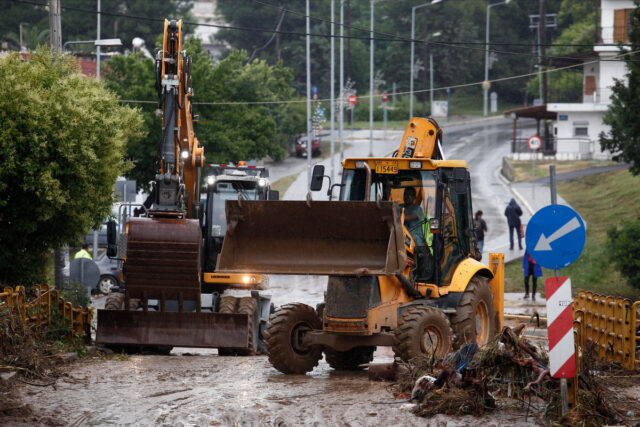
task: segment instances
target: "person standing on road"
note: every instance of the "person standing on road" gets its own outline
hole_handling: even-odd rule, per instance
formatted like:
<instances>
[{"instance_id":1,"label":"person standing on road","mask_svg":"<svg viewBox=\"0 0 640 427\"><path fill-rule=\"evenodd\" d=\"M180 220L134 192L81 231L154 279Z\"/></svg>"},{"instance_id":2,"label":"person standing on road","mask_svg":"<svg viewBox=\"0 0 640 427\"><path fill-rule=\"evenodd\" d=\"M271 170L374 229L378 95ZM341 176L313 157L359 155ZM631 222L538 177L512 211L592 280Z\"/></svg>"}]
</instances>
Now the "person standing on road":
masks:
<instances>
[{"instance_id":1,"label":"person standing on road","mask_svg":"<svg viewBox=\"0 0 640 427\"><path fill-rule=\"evenodd\" d=\"M82 245L82 249L75 254L74 259L85 258L92 259L92 258L88 251L89 246L87 243L83 243Z\"/></svg>"},{"instance_id":2,"label":"person standing on road","mask_svg":"<svg viewBox=\"0 0 640 427\"><path fill-rule=\"evenodd\" d=\"M530 255L526 249L525 251L522 264L523 268L525 292L524 298L526 299L529 298L529 277L533 278L532 279L532 291L531 295L532 301L536 301L537 278L543 276L542 270L539 264L536 263Z\"/></svg>"},{"instance_id":3,"label":"person standing on road","mask_svg":"<svg viewBox=\"0 0 640 427\"><path fill-rule=\"evenodd\" d=\"M522 238L520 230L521 228L521 222L520 217L522 214L522 210L513 197L510 202L506 208L504 214L507 218L509 229L510 245L510 249L513 250L514 248L514 243L513 234L515 229L518 239L518 245L520 250L523 250L521 240Z\"/></svg>"},{"instance_id":4,"label":"person standing on road","mask_svg":"<svg viewBox=\"0 0 640 427\"><path fill-rule=\"evenodd\" d=\"M484 244L484 233L488 231L486 223L482 218L483 214L483 210L478 210L475 215L474 222L474 229L478 246L479 252L482 253Z\"/></svg>"}]
</instances>

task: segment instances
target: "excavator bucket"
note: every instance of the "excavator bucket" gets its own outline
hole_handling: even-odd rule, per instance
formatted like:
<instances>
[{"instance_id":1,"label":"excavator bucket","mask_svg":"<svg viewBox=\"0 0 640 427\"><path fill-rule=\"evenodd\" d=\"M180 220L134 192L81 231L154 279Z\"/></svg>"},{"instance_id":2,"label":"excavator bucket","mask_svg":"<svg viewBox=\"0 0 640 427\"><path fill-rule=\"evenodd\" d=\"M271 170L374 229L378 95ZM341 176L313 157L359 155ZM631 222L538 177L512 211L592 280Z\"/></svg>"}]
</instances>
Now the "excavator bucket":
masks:
<instances>
[{"instance_id":1,"label":"excavator bucket","mask_svg":"<svg viewBox=\"0 0 640 427\"><path fill-rule=\"evenodd\" d=\"M407 261L399 209L395 208L393 202L321 201L255 201L233 200L226 202L227 231L218 261L217 271L227 273L310 274L319 275L394 275L403 271Z\"/></svg>"},{"instance_id":2,"label":"excavator bucket","mask_svg":"<svg viewBox=\"0 0 640 427\"><path fill-rule=\"evenodd\" d=\"M132 218L127 224L127 243L126 256L126 297L136 301L144 308L144 301L157 301L161 307L163 302L167 310L128 310L116 309L98 310L96 342L105 345L123 345L201 347L248 347L249 321L247 314L218 313L198 310L198 306L201 302L201 283L200 279L201 235L198 220L163 218Z\"/></svg>"},{"instance_id":3,"label":"excavator bucket","mask_svg":"<svg viewBox=\"0 0 640 427\"><path fill-rule=\"evenodd\" d=\"M248 339L248 318L247 314L225 313L197 312L124 311L120 310L98 310L98 326L96 334L96 342L105 345L165 346L182 347L209 347L214 348L235 347L242 348L247 347Z\"/></svg>"}]
</instances>

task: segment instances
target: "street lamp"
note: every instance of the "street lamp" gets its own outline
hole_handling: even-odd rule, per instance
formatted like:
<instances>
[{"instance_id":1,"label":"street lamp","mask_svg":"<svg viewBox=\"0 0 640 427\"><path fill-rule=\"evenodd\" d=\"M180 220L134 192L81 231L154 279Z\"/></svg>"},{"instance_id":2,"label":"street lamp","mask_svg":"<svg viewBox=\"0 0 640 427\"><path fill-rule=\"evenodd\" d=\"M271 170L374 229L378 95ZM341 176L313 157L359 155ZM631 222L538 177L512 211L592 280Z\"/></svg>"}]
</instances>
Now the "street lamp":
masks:
<instances>
[{"instance_id":1,"label":"street lamp","mask_svg":"<svg viewBox=\"0 0 640 427\"><path fill-rule=\"evenodd\" d=\"M485 69L483 87L483 116L487 117L488 111L488 92L490 84L488 80L489 79L488 75L489 69L488 59L489 55L489 41L490 19L490 9L493 7L505 4L509 4L511 0L507 0L500 2L487 5L486 26L485 56Z\"/></svg>"},{"instance_id":2,"label":"street lamp","mask_svg":"<svg viewBox=\"0 0 640 427\"><path fill-rule=\"evenodd\" d=\"M427 7L441 2L443 0L432 0L431 2L412 7L411 30L411 44L410 67L410 88L409 92L410 98L410 115L409 119L413 118L413 101L414 79L414 55L415 23L415 11L420 8Z\"/></svg>"},{"instance_id":3,"label":"street lamp","mask_svg":"<svg viewBox=\"0 0 640 427\"><path fill-rule=\"evenodd\" d=\"M29 25L29 24L25 22L21 22L19 25L19 36L20 52L22 53L26 52L26 48L23 45L23 26Z\"/></svg>"},{"instance_id":4,"label":"street lamp","mask_svg":"<svg viewBox=\"0 0 640 427\"><path fill-rule=\"evenodd\" d=\"M430 65L429 63L430 71L430 103L429 107L430 111L430 116L433 116L433 100L434 96L433 85L433 56L430 49L429 55ZM432 34L431 38L439 37L442 33L439 31Z\"/></svg>"},{"instance_id":5,"label":"street lamp","mask_svg":"<svg viewBox=\"0 0 640 427\"><path fill-rule=\"evenodd\" d=\"M68 41L63 44L63 52L67 45L76 44L92 44L97 47L117 47L122 46L121 39L117 38L113 39L91 40Z\"/></svg>"},{"instance_id":6,"label":"street lamp","mask_svg":"<svg viewBox=\"0 0 640 427\"><path fill-rule=\"evenodd\" d=\"M122 42L118 37L113 39L92 40L78 41L68 41L63 44L62 52L66 50L67 45L74 44L93 44L96 48L105 47L117 47L122 46ZM97 57L96 77L99 81L100 78L99 69L100 56Z\"/></svg>"}]
</instances>

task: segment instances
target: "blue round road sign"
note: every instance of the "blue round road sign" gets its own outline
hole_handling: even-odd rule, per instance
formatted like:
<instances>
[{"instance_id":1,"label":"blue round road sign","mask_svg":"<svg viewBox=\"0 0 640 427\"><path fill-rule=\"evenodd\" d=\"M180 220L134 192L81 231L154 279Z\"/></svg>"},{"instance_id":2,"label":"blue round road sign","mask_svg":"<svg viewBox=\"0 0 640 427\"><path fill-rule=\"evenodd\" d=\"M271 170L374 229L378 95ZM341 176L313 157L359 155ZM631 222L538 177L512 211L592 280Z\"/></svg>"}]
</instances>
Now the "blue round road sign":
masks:
<instances>
[{"instance_id":1,"label":"blue round road sign","mask_svg":"<svg viewBox=\"0 0 640 427\"><path fill-rule=\"evenodd\" d=\"M537 263L546 268L555 269L563 268L571 264L580 256L586 241L586 229L583 221L576 211L565 205L549 205L536 212L527 225L525 240L528 252Z\"/></svg>"}]
</instances>

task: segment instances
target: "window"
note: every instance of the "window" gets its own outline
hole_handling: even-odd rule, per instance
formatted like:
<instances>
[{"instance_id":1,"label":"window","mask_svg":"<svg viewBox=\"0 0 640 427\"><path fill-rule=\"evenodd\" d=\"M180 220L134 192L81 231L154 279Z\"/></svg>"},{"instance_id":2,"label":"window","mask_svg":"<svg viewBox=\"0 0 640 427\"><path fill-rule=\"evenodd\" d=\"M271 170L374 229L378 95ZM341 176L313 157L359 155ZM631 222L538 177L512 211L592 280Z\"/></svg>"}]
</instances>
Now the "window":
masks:
<instances>
[{"instance_id":1,"label":"window","mask_svg":"<svg viewBox=\"0 0 640 427\"><path fill-rule=\"evenodd\" d=\"M630 17L632 9L619 9L614 11L614 43L618 43L620 42L625 43L629 42L628 36L630 28Z\"/></svg>"},{"instance_id":2,"label":"window","mask_svg":"<svg viewBox=\"0 0 640 427\"><path fill-rule=\"evenodd\" d=\"M573 136L576 137L585 137L589 135L588 132L588 122L574 122L573 125L574 133L573 131Z\"/></svg>"}]
</instances>

